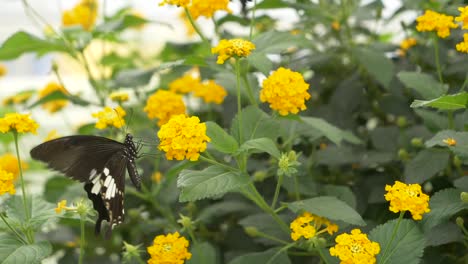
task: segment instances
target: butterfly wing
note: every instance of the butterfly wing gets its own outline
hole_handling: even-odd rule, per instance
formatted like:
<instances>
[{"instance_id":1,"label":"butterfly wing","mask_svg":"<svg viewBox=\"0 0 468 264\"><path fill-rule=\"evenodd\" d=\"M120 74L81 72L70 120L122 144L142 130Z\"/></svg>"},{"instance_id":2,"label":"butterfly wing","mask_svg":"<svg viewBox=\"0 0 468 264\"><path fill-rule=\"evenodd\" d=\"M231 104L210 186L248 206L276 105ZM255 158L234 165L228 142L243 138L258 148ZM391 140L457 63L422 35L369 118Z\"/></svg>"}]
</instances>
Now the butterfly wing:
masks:
<instances>
[{"instance_id":1,"label":"butterfly wing","mask_svg":"<svg viewBox=\"0 0 468 264\"><path fill-rule=\"evenodd\" d=\"M30 153L32 158L45 162L51 168L59 171L71 178L83 182L87 182L92 175L102 172L107 161L117 152L123 150L124 146L122 143L104 137L92 136L79 135L64 137L49 141L41 144L32 149Z\"/></svg>"}]
</instances>

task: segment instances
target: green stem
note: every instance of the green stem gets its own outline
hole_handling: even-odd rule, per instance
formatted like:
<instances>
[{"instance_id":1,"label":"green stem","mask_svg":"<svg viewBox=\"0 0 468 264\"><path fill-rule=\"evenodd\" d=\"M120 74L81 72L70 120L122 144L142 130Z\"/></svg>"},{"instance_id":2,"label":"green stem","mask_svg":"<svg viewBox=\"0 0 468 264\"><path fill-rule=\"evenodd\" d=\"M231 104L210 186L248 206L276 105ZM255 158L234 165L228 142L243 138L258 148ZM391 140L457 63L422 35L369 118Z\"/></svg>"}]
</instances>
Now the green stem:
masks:
<instances>
[{"instance_id":1,"label":"green stem","mask_svg":"<svg viewBox=\"0 0 468 264\"><path fill-rule=\"evenodd\" d=\"M238 59L236 59L235 65L236 77L236 81L237 99L238 117L239 143L242 144L243 142L242 123L242 113L241 96L240 77L240 60Z\"/></svg>"},{"instance_id":2,"label":"green stem","mask_svg":"<svg viewBox=\"0 0 468 264\"><path fill-rule=\"evenodd\" d=\"M187 230L190 237L194 245L198 244L198 242L195 236L194 235L194 234L192 229L189 229Z\"/></svg>"},{"instance_id":3,"label":"green stem","mask_svg":"<svg viewBox=\"0 0 468 264\"><path fill-rule=\"evenodd\" d=\"M447 114L448 116L448 128L450 129L454 129L454 114L452 110L448 110Z\"/></svg>"},{"instance_id":4,"label":"green stem","mask_svg":"<svg viewBox=\"0 0 468 264\"><path fill-rule=\"evenodd\" d=\"M200 30L198 26L195 22L188 9L186 8L184 8L185 13L190 22L194 29L200 37L204 43L209 43L207 39L203 34L201 30Z\"/></svg>"},{"instance_id":5,"label":"green stem","mask_svg":"<svg viewBox=\"0 0 468 264\"><path fill-rule=\"evenodd\" d=\"M85 251L85 216L81 215L80 216L80 227L81 231L80 246L79 264L82 264L83 262L84 255Z\"/></svg>"},{"instance_id":6,"label":"green stem","mask_svg":"<svg viewBox=\"0 0 468 264\"><path fill-rule=\"evenodd\" d=\"M26 245L27 244L28 244L26 240L24 240L24 238L20 235L18 231L11 226L3 215L4 214L0 213L0 217L6 225L17 237L22 243Z\"/></svg>"},{"instance_id":7,"label":"green stem","mask_svg":"<svg viewBox=\"0 0 468 264\"><path fill-rule=\"evenodd\" d=\"M234 168L227 165L221 163L213 159L207 157L201 156L199 158L204 161L208 163L210 163L214 165L220 166L231 171L238 171L238 170Z\"/></svg>"},{"instance_id":8,"label":"green stem","mask_svg":"<svg viewBox=\"0 0 468 264\"><path fill-rule=\"evenodd\" d=\"M288 206L284 205L281 206L274 210L275 213L278 213L282 211L283 210L288 208Z\"/></svg>"},{"instance_id":9,"label":"green stem","mask_svg":"<svg viewBox=\"0 0 468 264\"><path fill-rule=\"evenodd\" d=\"M270 264L275 262L274 261L278 255L279 256L283 251L286 251L290 248L295 246L295 243L290 243L292 244L289 244L285 246L279 250L270 258L266 264Z\"/></svg>"},{"instance_id":10,"label":"green stem","mask_svg":"<svg viewBox=\"0 0 468 264\"><path fill-rule=\"evenodd\" d=\"M407 211L401 211L397 223L394 228L392 232L391 238L390 239L385 249L381 259L382 260L381 264L387 263L385 258L388 251L391 246L392 243L396 235L400 224L403 218L404 214Z\"/></svg>"},{"instance_id":11,"label":"green stem","mask_svg":"<svg viewBox=\"0 0 468 264\"><path fill-rule=\"evenodd\" d=\"M271 206L272 209L275 210L275 208L278 198L282 183L283 182L284 174L280 174L278 178L277 184L275 190L274 196L273 199Z\"/></svg>"},{"instance_id":12,"label":"green stem","mask_svg":"<svg viewBox=\"0 0 468 264\"><path fill-rule=\"evenodd\" d=\"M463 92L468 84L468 73L467 73L463 84L459 91L459 93Z\"/></svg>"},{"instance_id":13,"label":"green stem","mask_svg":"<svg viewBox=\"0 0 468 264\"><path fill-rule=\"evenodd\" d=\"M256 4L256 0L254 0L254 5L252 9L252 17L250 22L249 39L250 40L252 40L254 24L255 24L255 18Z\"/></svg>"},{"instance_id":14,"label":"green stem","mask_svg":"<svg viewBox=\"0 0 468 264\"><path fill-rule=\"evenodd\" d=\"M327 259L322 251L322 248L318 247L317 246L317 251L319 254L321 258L325 264L328 264L328 260Z\"/></svg>"},{"instance_id":15,"label":"green stem","mask_svg":"<svg viewBox=\"0 0 468 264\"><path fill-rule=\"evenodd\" d=\"M433 37L434 41L435 61L437 70L439 81L441 83L443 83L443 80L441 68L439 54L438 39L436 35L434 33Z\"/></svg>"},{"instance_id":16,"label":"green stem","mask_svg":"<svg viewBox=\"0 0 468 264\"><path fill-rule=\"evenodd\" d=\"M283 244L289 244L289 242L283 240L267 234L257 230L258 237L259 236L273 241Z\"/></svg>"},{"instance_id":17,"label":"green stem","mask_svg":"<svg viewBox=\"0 0 468 264\"><path fill-rule=\"evenodd\" d=\"M243 79L246 88L247 94L252 105L257 106L258 106L257 100L256 102L253 92L253 91L246 75L244 74L242 79Z\"/></svg>"}]
</instances>

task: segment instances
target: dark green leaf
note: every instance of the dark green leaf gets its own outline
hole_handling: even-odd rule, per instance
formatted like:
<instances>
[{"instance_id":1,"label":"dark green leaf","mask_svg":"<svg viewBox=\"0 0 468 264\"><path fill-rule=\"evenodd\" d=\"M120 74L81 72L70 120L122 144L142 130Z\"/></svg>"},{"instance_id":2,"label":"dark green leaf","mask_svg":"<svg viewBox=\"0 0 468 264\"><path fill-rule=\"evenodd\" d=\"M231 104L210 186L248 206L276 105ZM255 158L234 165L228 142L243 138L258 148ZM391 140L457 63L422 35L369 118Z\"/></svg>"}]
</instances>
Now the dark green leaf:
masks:
<instances>
[{"instance_id":1,"label":"dark green leaf","mask_svg":"<svg viewBox=\"0 0 468 264\"><path fill-rule=\"evenodd\" d=\"M207 123L206 121L207 131L207 136L211 139L210 144L212 146L217 150L224 153L228 153L231 154L237 151L238 147L238 144L236 140L217 124L213 122L209 121Z\"/></svg>"},{"instance_id":2,"label":"dark green leaf","mask_svg":"<svg viewBox=\"0 0 468 264\"><path fill-rule=\"evenodd\" d=\"M258 52L254 52L248 56L247 59L252 66L253 66L265 75L268 76L270 72L273 68L273 64L268 58L265 53Z\"/></svg>"},{"instance_id":3,"label":"dark green leaf","mask_svg":"<svg viewBox=\"0 0 468 264\"><path fill-rule=\"evenodd\" d=\"M277 147L276 145L271 139L267 138L255 138L257 139L252 139L247 141L243 144L239 148L238 152L251 152L256 153L265 152L278 159L280 158L280 152Z\"/></svg>"},{"instance_id":4,"label":"dark green leaf","mask_svg":"<svg viewBox=\"0 0 468 264\"><path fill-rule=\"evenodd\" d=\"M57 176L47 180L45 184L44 190L44 196L45 200L52 203L56 203L62 196L67 188L68 187L74 183L72 180L66 177L61 176Z\"/></svg>"},{"instance_id":5,"label":"dark green leaf","mask_svg":"<svg viewBox=\"0 0 468 264\"><path fill-rule=\"evenodd\" d=\"M455 94L442 96L435 99L426 101L420 100L416 100L410 105L412 108L425 107L430 107L435 108L441 110L450 110L465 109L468 102L468 93L463 92L461 93Z\"/></svg>"},{"instance_id":6,"label":"dark green leaf","mask_svg":"<svg viewBox=\"0 0 468 264\"><path fill-rule=\"evenodd\" d=\"M12 196L7 202L7 208L6 212L9 219L11 219L15 224L20 226L25 224L32 228L36 230L42 226L46 222L57 217L57 215L54 210L55 205L47 202L42 198L38 196L28 197L28 206L30 218L28 223L25 213L23 200L21 196Z\"/></svg>"},{"instance_id":7,"label":"dark green leaf","mask_svg":"<svg viewBox=\"0 0 468 264\"><path fill-rule=\"evenodd\" d=\"M425 245L425 239L423 234L414 221L407 219L402 219L398 227L397 231L393 240L389 239L393 237L393 232L398 220L393 220L378 226L371 231L368 238L372 241L378 242L381 250L379 255L377 255L377 263L387 263L391 264L402 263L419 263L422 256ZM386 253L384 257L384 252Z\"/></svg>"},{"instance_id":8,"label":"dark green leaf","mask_svg":"<svg viewBox=\"0 0 468 264\"><path fill-rule=\"evenodd\" d=\"M360 63L369 73L373 77L380 83L385 87L388 87L393 77L394 73L394 66L391 60L390 60L381 52L377 51L367 48L357 48L353 50L355 56Z\"/></svg>"},{"instance_id":9,"label":"dark green leaf","mask_svg":"<svg viewBox=\"0 0 468 264\"><path fill-rule=\"evenodd\" d=\"M267 31L269 32L262 33L256 36L252 41L256 47L255 52L260 52L266 54L273 54L280 53L291 47L298 47L298 46L302 47L310 45L310 41L299 35L293 35L289 32Z\"/></svg>"},{"instance_id":10,"label":"dark green leaf","mask_svg":"<svg viewBox=\"0 0 468 264\"><path fill-rule=\"evenodd\" d=\"M425 149L418 153L406 166L404 172L406 182L411 183L422 183L427 180L431 178L441 171L444 170L448 163L450 155L449 151L445 150L437 149Z\"/></svg>"},{"instance_id":11,"label":"dark green leaf","mask_svg":"<svg viewBox=\"0 0 468 264\"><path fill-rule=\"evenodd\" d=\"M201 171L183 170L180 174L176 185L181 189L181 191L179 199L181 202L194 201L221 195L231 191L234 191L248 183L249 179L247 176L237 172L230 171L218 166L211 166Z\"/></svg>"},{"instance_id":12,"label":"dark green leaf","mask_svg":"<svg viewBox=\"0 0 468 264\"><path fill-rule=\"evenodd\" d=\"M280 248L273 248L266 251L258 253L250 253L236 258L229 262L229 264L258 264L262 263L275 264L289 264L291 263L285 251L280 251Z\"/></svg>"},{"instance_id":13,"label":"dark green leaf","mask_svg":"<svg viewBox=\"0 0 468 264\"><path fill-rule=\"evenodd\" d=\"M242 119L243 137L244 141L252 139L266 137L275 140L278 136L278 132L280 129L279 122L273 119L267 114L258 108L254 106L250 106L242 109ZM231 133L235 138L239 139L239 128L238 130L239 122L237 114L232 122Z\"/></svg>"},{"instance_id":14,"label":"dark green leaf","mask_svg":"<svg viewBox=\"0 0 468 264\"><path fill-rule=\"evenodd\" d=\"M25 245L20 242L13 236L6 233L0 233L0 260L2 264L17 264L21 263L34 264L38 264L52 253L52 247L49 242L45 241L37 242L29 245Z\"/></svg>"},{"instance_id":15,"label":"dark green leaf","mask_svg":"<svg viewBox=\"0 0 468 264\"><path fill-rule=\"evenodd\" d=\"M286 241L290 241L290 236L279 228L278 223L275 222L271 216L271 215L259 213L259 214L250 215L242 219L239 223L243 228L254 228L263 233ZM262 237L258 237L254 240L257 242L266 245L278 245L279 243ZM281 214L280 217L284 222L290 222L293 220Z\"/></svg>"},{"instance_id":16,"label":"dark green leaf","mask_svg":"<svg viewBox=\"0 0 468 264\"><path fill-rule=\"evenodd\" d=\"M424 120L425 125L430 129L433 131L438 131L440 130L448 127L448 120L446 116L438 113L431 109L432 110L426 109L421 108L419 109L414 109L415 113Z\"/></svg>"},{"instance_id":17,"label":"dark green leaf","mask_svg":"<svg viewBox=\"0 0 468 264\"><path fill-rule=\"evenodd\" d=\"M437 246L446 244L454 242L463 242L463 234L458 226L454 223L450 222L446 222L432 228L429 232L425 232L426 246Z\"/></svg>"},{"instance_id":18,"label":"dark green leaf","mask_svg":"<svg viewBox=\"0 0 468 264\"><path fill-rule=\"evenodd\" d=\"M206 223L210 223L216 220L229 214L233 214L240 215L251 213L257 210L254 206L246 202L240 201L223 201L210 205L202 209L198 216L197 220Z\"/></svg>"},{"instance_id":19,"label":"dark green leaf","mask_svg":"<svg viewBox=\"0 0 468 264\"><path fill-rule=\"evenodd\" d=\"M363 142L349 131L344 131L330 124L326 121L320 118L310 117L301 117L305 124L309 125L313 129L320 131L324 136L334 143L338 145L344 140L356 144L360 144Z\"/></svg>"},{"instance_id":20,"label":"dark green leaf","mask_svg":"<svg viewBox=\"0 0 468 264\"><path fill-rule=\"evenodd\" d=\"M32 52L40 56L50 52L67 52L67 48L63 42L58 40L44 40L37 37L26 32L20 31L9 37L3 44L0 48L0 60L8 60L15 59L24 54Z\"/></svg>"},{"instance_id":21,"label":"dark green leaf","mask_svg":"<svg viewBox=\"0 0 468 264\"><path fill-rule=\"evenodd\" d=\"M179 66L183 64L185 60L180 60L176 61L164 63L156 67L148 69L135 69L123 70L118 73L115 78L114 83L114 87L135 87L147 85L151 79L153 75L157 72Z\"/></svg>"},{"instance_id":22,"label":"dark green leaf","mask_svg":"<svg viewBox=\"0 0 468 264\"><path fill-rule=\"evenodd\" d=\"M422 96L422 98L427 100L436 98L441 96L445 94L447 90L444 85L435 80L432 76L424 73L414 72L398 72L397 76L405 85L405 86L414 90Z\"/></svg>"},{"instance_id":23,"label":"dark green leaf","mask_svg":"<svg viewBox=\"0 0 468 264\"><path fill-rule=\"evenodd\" d=\"M187 264L201 264L199 263L208 264L214 264L218 263L217 259L217 254L215 249L211 244L207 242L206 242L195 244L191 247L190 252L192 253L192 257L187 261Z\"/></svg>"},{"instance_id":24,"label":"dark green leaf","mask_svg":"<svg viewBox=\"0 0 468 264\"><path fill-rule=\"evenodd\" d=\"M327 218L331 220L340 221L351 224L361 226L366 225L365 221L362 218L356 211L347 204L340 200L335 197L327 196L318 197L299 201L288 204L288 208L294 212L299 213L302 211L306 211L316 215L321 216Z\"/></svg>"},{"instance_id":25,"label":"dark green leaf","mask_svg":"<svg viewBox=\"0 0 468 264\"><path fill-rule=\"evenodd\" d=\"M445 147L449 146L445 143L443 141L448 138L452 138L456 140L456 145L468 145L468 132L459 132L451 130L444 130L439 132L433 137L429 140L425 142L426 147L430 147L439 146Z\"/></svg>"},{"instance_id":26,"label":"dark green leaf","mask_svg":"<svg viewBox=\"0 0 468 264\"><path fill-rule=\"evenodd\" d=\"M429 207L431 211L423 216L422 222L423 228L426 232L438 225L448 221L453 215L463 210L468 209L468 204L461 201L460 196L461 190L455 189L445 189L436 193L430 198L430 202Z\"/></svg>"}]
</instances>

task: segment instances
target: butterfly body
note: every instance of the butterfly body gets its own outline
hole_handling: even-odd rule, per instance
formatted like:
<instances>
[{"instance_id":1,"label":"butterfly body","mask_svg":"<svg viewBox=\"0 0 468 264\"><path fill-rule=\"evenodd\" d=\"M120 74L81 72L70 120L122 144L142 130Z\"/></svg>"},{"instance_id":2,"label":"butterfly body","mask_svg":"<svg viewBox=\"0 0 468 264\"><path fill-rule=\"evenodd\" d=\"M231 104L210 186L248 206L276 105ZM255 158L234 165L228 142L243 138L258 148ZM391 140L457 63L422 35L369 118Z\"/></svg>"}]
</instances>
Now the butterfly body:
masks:
<instances>
[{"instance_id":1,"label":"butterfly body","mask_svg":"<svg viewBox=\"0 0 468 264\"><path fill-rule=\"evenodd\" d=\"M138 152L139 148L136 147L131 134L127 134L123 143L112 140L104 137L80 135L64 137L53 140L40 144L31 150L31 157L47 163L50 168L60 171L70 178L85 183L84 188L87 193L88 197L93 203L93 207L99 213L95 228L96 235L100 233L101 223L104 220L108 221L110 225L106 237L110 237L112 229L117 225L123 222L124 216L125 170L129 173L132 182L138 190L141 184L141 180L136 167L135 161L138 157Z\"/></svg>"}]
</instances>

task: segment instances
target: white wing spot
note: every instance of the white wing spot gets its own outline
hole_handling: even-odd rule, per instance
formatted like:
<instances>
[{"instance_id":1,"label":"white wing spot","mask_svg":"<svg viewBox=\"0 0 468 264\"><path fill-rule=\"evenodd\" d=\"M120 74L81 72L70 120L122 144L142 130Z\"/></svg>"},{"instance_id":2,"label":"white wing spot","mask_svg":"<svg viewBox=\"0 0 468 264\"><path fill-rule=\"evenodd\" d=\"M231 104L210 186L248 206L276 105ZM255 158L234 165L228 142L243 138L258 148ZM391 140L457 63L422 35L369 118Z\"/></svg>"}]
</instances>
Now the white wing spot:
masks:
<instances>
[{"instance_id":1,"label":"white wing spot","mask_svg":"<svg viewBox=\"0 0 468 264\"><path fill-rule=\"evenodd\" d=\"M106 192L105 199L109 199L114 197L115 196L116 186L113 179L112 179L110 183Z\"/></svg>"},{"instance_id":2,"label":"white wing spot","mask_svg":"<svg viewBox=\"0 0 468 264\"><path fill-rule=\"evenodd\" d=\"M94 184L92 189L91 192L92 193L97 194L99 193L102 186L101 182L99 181L98 180L95 184L93 181L93 185Z\"/></svg>"},{"instance_id":3,"label":"white wing spot","mask_svg":"<svg viewBox=\"0 0 468 264\"><path fill-rule=\"evenodd\" d=\"M106 176L109 175L109 169L108 168L104 168L103 172L105 176L106 174Z\"/></svg>"},{"instance_id":4,"label":"white wing spot","mask_svg":"<svg viewBox=\"0 0 468 264\"><path fill-rule=\"evenodd\" d=\"M109 187L109 185L111 182L111 180L113 180L112 176L107 176L105 181L104 184L105 187Z\"/></svg>"},{"instance_id":5,"label":"white wing spot","mask_svg":"<svg viewBox=\"0 0 468 264\"><path fill-rule=\"evenodd\" d=\"M97 174L97 170L96 169L92 169L90 173L89 179L91 180L95 179L94 178Z\"/></svg>"}]
</instances>

